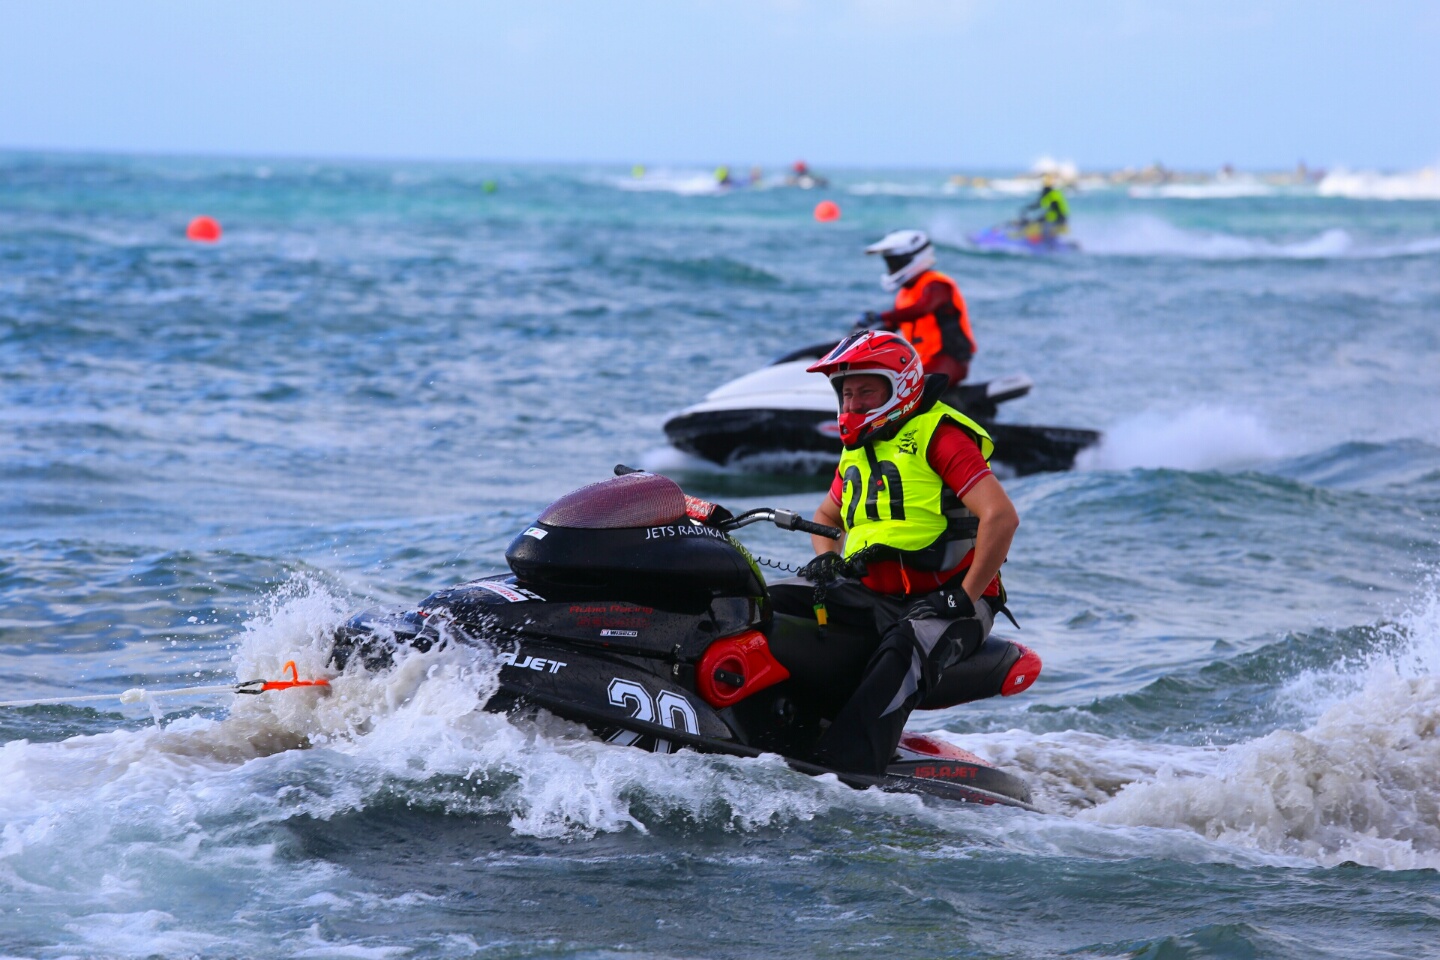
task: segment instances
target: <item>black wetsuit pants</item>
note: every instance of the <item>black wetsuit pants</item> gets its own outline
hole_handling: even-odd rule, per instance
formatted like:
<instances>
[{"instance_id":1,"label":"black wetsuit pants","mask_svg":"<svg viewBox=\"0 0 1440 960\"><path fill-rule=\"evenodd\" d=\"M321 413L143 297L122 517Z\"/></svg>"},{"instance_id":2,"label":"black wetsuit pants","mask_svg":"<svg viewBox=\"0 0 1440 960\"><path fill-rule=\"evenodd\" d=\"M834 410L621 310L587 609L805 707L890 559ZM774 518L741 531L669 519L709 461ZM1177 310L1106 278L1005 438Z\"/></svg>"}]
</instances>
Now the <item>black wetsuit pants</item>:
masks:
<instances>
[{"instance_id":1,"label":"black wetsuit pants","mask_svg":"<svg viewBox=\"0 0 1440 960\"><path fill-rule=\"evenodd\" d=\"M916 597L895 597L876 593L854 580L839 580L826 586L824 601L829 619L853 626L871 626L882 638L865 669L859 684L819 740L815 757L817 763L847 772L882 774L892 759L910 713L938 683L946 667L975 653L994 625L992 609L983 599L972 605L956 579L954 586ZM814 617L814 586L802 580L787 580L771 585L770 592L776 613Z\"/></svg>"}]
</instances>

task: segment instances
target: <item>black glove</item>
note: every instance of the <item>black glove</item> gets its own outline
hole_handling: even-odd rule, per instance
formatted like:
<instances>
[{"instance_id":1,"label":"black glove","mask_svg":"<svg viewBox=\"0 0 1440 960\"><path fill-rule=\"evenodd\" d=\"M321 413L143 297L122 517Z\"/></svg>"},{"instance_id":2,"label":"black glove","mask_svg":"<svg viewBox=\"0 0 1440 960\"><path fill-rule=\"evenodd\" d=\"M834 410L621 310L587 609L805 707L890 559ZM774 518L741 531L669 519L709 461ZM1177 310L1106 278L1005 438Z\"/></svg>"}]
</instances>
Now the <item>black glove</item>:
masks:
<instances>
[{"instance_id":1,"label":"black glove","mask_svg":"<svg viewBox=\"0 0 1440 960\"><path fill-rule=\"evenodd\" d=\"M879 313L872 311L866 311L855 324L855 330L879 330L886 329L886 325L882 319Z\"/></svg>"},{"instance_id":2,"label":"black glove","mask_svg":"<svg viewBox=\"0 0 1440 960\"><path fill-rule=\"evenodd\" d=\"M815 557L797 571L798 576L812 583L822 584L831 582L846 576L851 572L849 563L837 552L829 551Z\"/></svg>"},{"instance_id":3,"label":"black glove","mask_svg":"<svg viewBox=\"0 0 1440 960\"><path fill-rule=\"evenodd\" d=\"M974 603L959 585L951 587L947 586L920 597L913 602L905 614L905 619L917 619L938 618L951 620L958 619L974 619L977 615Z\"/></svg>"}]
</instances>

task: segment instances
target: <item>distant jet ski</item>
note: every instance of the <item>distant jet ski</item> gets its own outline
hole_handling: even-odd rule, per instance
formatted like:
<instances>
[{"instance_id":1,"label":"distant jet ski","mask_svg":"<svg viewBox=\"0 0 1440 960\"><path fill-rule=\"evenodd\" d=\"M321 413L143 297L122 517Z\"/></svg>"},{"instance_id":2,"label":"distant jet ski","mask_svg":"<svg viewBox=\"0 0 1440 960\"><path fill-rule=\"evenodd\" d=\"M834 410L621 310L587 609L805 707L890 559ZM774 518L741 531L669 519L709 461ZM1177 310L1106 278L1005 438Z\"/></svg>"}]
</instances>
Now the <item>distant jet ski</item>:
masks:
<instances>
[{"instance_id":1,"label":"distant jet ski","mask_svg":"<svg viewBox=\"0 0 1440 960\"><path fill-rule=\"evenodd\" d=\"M992 227L984 231L968 235L967 240L976 249L989 252L1000 252L1039 255L1046 255L1079 252L1079 243L1064 237L1028 229L1025 224L1016 222Z\"/></svg>"},{"instance_id":2,"label":"distant jet ski","mask_svg":"<svg viewBox=\"0 0 1440 960\"><path fill-rule=\"evenodd\" d=\"M721 385L696 404L678 412L663 425L670 443L684 452L724 466L736 466L758 472L827 474L833 471L841 450L834 390L825 377L805 372L813 361L831 351L835 342L808 345L778 358L768 366ZM996 417L999 404L1027 395L1034 381L1020 373L981 383L962 384L948 391L941 399L982 424L996 441L992 461L1009 468L1016 475L1071 469L1079 451L1098 442L1101 434L1093 430L998 423Z\"/></svg>"}]
</instances>

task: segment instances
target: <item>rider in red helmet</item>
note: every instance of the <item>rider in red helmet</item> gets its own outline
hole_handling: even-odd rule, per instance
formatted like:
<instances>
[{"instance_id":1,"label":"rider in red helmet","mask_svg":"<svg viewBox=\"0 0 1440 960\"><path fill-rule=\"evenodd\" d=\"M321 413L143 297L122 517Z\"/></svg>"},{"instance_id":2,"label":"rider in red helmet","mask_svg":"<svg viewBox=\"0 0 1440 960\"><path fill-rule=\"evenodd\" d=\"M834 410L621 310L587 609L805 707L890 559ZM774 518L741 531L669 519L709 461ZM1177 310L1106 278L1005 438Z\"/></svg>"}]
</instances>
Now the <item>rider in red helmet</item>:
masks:
<instances>
[{"instance_id":1,"label":"rider in red helmet","mask_svg":"<svg viewBox=\"0 0 1440 960\"><path fill-rule=\"evenodd\" d=\"M974 653L989 633L996 613L1005 610L1005 594L999 574L1020 519L988 463L994 445L984 428L938 399L948 384L945 375L925 375L915 349L901 336L883 330L853 334L808 369L828 375L836 392L843 451L829 495L815 512L815 521L846 530L841 542L814 537L817 555L840 551L859 578L845 577L822 584L827 618L878 628L881 638L860 683L820 740L816 760L841 771L879 774L887 767L911 711L939 681L946 667ZM771 594L778 612L816 616L812 584L796 580L775 584Z\"/></svg>"}]
</instances>

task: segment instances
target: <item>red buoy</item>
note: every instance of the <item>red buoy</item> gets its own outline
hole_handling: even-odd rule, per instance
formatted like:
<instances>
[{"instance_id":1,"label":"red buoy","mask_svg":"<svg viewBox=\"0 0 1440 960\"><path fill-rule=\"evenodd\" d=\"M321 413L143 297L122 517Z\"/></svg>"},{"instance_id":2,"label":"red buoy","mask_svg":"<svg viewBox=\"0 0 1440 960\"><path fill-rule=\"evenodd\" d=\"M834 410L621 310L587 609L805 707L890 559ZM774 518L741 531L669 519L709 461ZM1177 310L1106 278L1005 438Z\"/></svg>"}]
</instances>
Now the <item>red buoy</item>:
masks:
<instances>
[{"instance_id":1,"label":"red buoy","mask_svg":"<svg viewBox=\"0 0 1440 960\"><path fill-rule=\"evenodd\" d=\"M841 216L841 212L839 207L834 201L826 199L819 202L814 209L814 219L820 222L829 222L838 220Z\"/></svg>"},{"instance_id":2,"label":"red buoy","mask_svg":"<svg viewBox=\"0 0 1440 960\"><path fill-rule=\"evenodd\" d=\"M190 221L185 234L190 241L210 243L218 242L222 233L219 223L213 217L201 215L196 217Z\"/></svg>"}]
</instances>

